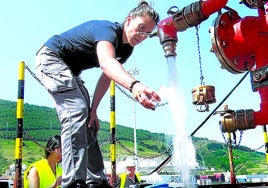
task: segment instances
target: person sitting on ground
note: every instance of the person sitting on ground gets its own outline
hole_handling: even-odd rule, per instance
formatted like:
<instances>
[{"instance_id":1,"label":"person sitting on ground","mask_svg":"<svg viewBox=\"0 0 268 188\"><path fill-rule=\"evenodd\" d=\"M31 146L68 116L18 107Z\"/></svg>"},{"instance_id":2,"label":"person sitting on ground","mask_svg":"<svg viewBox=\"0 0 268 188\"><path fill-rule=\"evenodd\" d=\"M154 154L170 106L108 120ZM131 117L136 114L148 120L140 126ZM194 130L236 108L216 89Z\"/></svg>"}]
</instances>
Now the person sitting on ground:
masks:
<instances>
[{"instance_id":1,"label":"person sitting on ground","mask_svg":"<svg viewBox=\"0 0 268 188\"><path fill-rule=\"evenodd\" d=\"M60 163L62 159L61 148L61 136L57 135L56 135L54 136L53 136L49 139L45 148L45 158L38 161L30 165L28 169L24 172L24 188L59 188L61 184L62 180L62 169L60 165L58 164Z\"/></svg>"},{"instance_id":2,"label":"person sitting on ground","mask_svg":"<svg viewBox=\"0 0 268 188\"><path fill-rule=\"evenodd\" d=\"M140 174L138 173L136 173L136 168L135 161L132 159L127 159L125 162L125 168L126 166L125 172L119 175L119 179L117 184L118 184L120 188L130 187L128 186L132 185L136 185L139 184L142 180L141 181Z\"/></svg>"}]
</instances>

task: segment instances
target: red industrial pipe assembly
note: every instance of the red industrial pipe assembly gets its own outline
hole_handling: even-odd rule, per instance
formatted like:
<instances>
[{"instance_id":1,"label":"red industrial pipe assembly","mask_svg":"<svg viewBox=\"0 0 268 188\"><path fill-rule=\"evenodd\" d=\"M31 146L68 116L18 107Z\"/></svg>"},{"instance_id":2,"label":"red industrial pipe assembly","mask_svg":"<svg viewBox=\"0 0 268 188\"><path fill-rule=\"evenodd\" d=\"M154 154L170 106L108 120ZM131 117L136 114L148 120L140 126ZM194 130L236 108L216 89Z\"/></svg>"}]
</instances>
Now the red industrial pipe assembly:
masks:
<instances>
[{"instance_id":1,"label":"red industrial pipe assembly","mask_svg":"<svg viewBox=\"0 0 268 188\"><path fill-rule=\"evenodd\" d=\"M187 28L195 26L199 24L206 19L212 14L219 10L225 6L228 0L211 0L207 1L198 1L193 3L188 6L184 7L181 11L175 5L168 10L168 14L172 16L162 20L158 23L158 35L160 39L160 42L163 47L165 53L165 57L172 56L176 56L176 44L178 40L177 37L177 32L186 30ZM174 8L178 9L175 11L173 11Z\"/></svg>"},{"instance_id":2,"label":"red industrial pipe assembly","mask_svg":"<svg viewBox=\"0 0 268 188\"><path fill-rule=\"evenodd\" d=\"M266 14L264 6L267 2L267 0L261 1L241 0L248 8L256 8L258 11L258 16L249 16L241 18L236 11L226 6L228 0L208 0L195 2L183 8L184 9L174 11L175 7L171 7L168 11L169 17L159 22L158 27L158 36L166 57L171 56L176 56L176 44L178 40L177 35L178 31L183 31L190 27L196 26L208 18L212 14L218 11L219 14L210 30L212 45L212 49L221 64L221 66L231 73L236 74L242 73L249 70L251 74L251 84L254 92L259 92L261 100L260 110L256 112L250 109L248 110L240 110L234 111L229 109L221 113L221 123L223 132L232 132L239 130L253 129L258 125L264 125L268 124L268 47L268 17ZM223 13L219 12L224 7L227 11Z\"/></svg>"},{"instance_id":3,"label":"red industrial pipe assembly","mask_svg":"<svg viewBox=\"0 0 268 188\"><path fill-rule=\"evenodd\" d=\"M228 11L220 15L216 18L214 26L210 29L213 49L223 68L234 74L250 71L252 88L254 92L258 91L260 95L261 101L260 109L257 113L250 109L248 110L227 111L226 113L222 113L222 118L221 123L223 132L233 132L239 130L253 129L258 125L264 125L268 124L268 82L267 78L268 72L268 56L267 52L268 48L267 44L268 42L268 17L259 10L259 17L248 16L242 19L235 10L229 9Z\"/></svg>"}]
</instances>

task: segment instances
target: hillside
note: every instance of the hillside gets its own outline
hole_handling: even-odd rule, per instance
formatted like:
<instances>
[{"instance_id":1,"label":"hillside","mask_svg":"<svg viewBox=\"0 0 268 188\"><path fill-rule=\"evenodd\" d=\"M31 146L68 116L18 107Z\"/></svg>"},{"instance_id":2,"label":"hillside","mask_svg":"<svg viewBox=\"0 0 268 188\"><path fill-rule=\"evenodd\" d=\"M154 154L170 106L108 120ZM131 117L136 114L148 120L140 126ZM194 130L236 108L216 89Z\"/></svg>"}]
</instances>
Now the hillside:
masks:
<instances>
[{"instance_id":1,"label":"hillside","mask_svg":"<svg viewBox=\"0 0 268 188\"><path fill-rule=\"evenodd\" d=\"M39 159L43 156L43 147L49 137L55 134L60 134L60 126L54 109L46 107L27 104L25 104L24 115L25 113L24 122L23 155L23 163L27 165ZM15 113L16 111L16 102L8 101L0 99L0 174L4 173L8 166L14 163L14 143L16 135L17 121ZM217 171L228 171L229 169L228 149L226 143L217 142L203 138L193 137L193 141L196 151L196 159L204 171L196 172L199 173L208 173L210 169L214 168ZM172 147L169 146L172 144L172 135L166 135L163 133L153 133L145 130L137 129L137 146L139 157L144 158L153 158L160 155L163 159L172 154ZM265 163L265 154L259 152L253 151L248 148L243 146L233 148L234 161L236 168L236 172L239 174L253 174L268 173L266 164ZM122 159L128 155L133 155L134 151L134 138L133 129L122 125L116 125L116 134L117 146L116 150L118 160ZM110 133L109 122L101 121L101 129L99 133L99 140L101 149L106 160L109 160L109 143Z\"/></svg>"}]
</instances>

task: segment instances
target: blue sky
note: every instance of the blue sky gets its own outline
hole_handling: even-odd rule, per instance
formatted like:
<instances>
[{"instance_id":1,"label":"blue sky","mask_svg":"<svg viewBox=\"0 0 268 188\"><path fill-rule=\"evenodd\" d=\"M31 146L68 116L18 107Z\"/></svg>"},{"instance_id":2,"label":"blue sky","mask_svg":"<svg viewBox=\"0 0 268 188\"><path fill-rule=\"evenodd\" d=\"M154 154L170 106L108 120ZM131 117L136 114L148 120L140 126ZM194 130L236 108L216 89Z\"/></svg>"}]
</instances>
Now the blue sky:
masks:
<instances>
[{"instance_id":1,"label":"blue sky","mask_svg":"<svg viewBox=\"0 0 268 188\"><path fill-rule=\"evenodd\" d=\"M62 32L88 20L95 19L105 19L113 21L123 22L129 11L138 4L138 0L127 1L123 0L107 1L109 0L88 1L84 0L72 1L57 0L37 1L32 0L22 1L11 0L3 2L0 8L1 31L0 58L1 63L0 76L0 83L2 87L0 94L0 99L17 101L17 83L18 63L23 60L29 68L34 71L35 52L51 36ZM179 77L178 84L184 95L184 102L186 109L182 108L185 119L185 128L189 135L203 122L210 112L201 113L196 111L195 107L192 103L192 88L200 85L200 73L195 28L190 28L178 34L176 65ZM167 63L159 39L155 37L147 40L135 48L133 55L125 65L127 71L136 68L140 71L136 78L157 91L167 83ZM205 84L215 86L217 103L210 105L210 111L215 108L241 78L243 74L235 75L221 68L218 59L210 50L212 45L208 31L217 15L213 14L205 21L201 25L199 29L202 66ZM136 128L156 132L174 134L175 128L168 105L158 108L154 111L148 110L136 103ZM252 109L258 112L260 103L259 94L251 91L249 75L224 104L228 104L229 108L234 110L243 109ZM53 107L51 98L44 88L26 71L25 86L25 103ZM133 127L133 101L116 89L116 123L126 126ZM221 117L217 115L211 117L207 123L194 135L224 142L218 123ZM152 0L155 9L159 12L161 20L167 17L167 10L174 5L181 8L193 2L184 0ZM259 125L256 129L245 131L242 138L242 144L256 149L263 144L262 129ZM82 76L90 93L93 93L97 79L102 72L98 69L83 71ZM256 10L250 10L244 5L239 4L237 0L229 1L227 5L236 10L241 17L258 14ZM109 121L110 105L109 93L108 91L99 108L98 113L101 120Z\"/></svg>"}]
</instances>

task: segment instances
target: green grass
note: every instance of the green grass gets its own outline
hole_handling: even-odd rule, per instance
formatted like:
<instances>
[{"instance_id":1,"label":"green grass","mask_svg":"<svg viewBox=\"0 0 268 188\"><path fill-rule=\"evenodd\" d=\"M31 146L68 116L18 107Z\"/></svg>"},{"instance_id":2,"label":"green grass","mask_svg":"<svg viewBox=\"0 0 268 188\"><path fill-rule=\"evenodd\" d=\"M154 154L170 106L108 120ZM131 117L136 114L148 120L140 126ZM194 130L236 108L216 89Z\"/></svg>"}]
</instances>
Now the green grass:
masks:
<instances>
[{"instance_id":1,"label":"green grass","mask_svg":"<svg viewBox=\"0 0 268 188\"><path fill-rule=\"evenodd\" d=\"M28 104L25 104L24 132L22 152L22 163L28 166L29 164L41 159L44 155L44 149L32 141L33 140L44 146L51 135L60 134L61 129L55 110L56 109ZM14 153L17 124L17 120L15 116L16 108L16 102L0 100L0 174L3 174L10 165L15 163ZM196 150L196 159L200 166L210 169L216 169L216 171L228 171L229 169L228 149L226 143L217 142L204 138L192 137L193 142ZM137 146L139 157L144 158L153 158L160 155L164 159L173 152L172 140L174 135L167 135L163 133L155 133L140 129L137 129ZM233 152L235 169L239 174L255 174L266 173L268 171L264 153L254 151L249 148L242 146L233 148ZM134 129L121 125L116 125L116 155L117 161L123 160L126 156L134 154ZM101 128L98 134L99 142L104 159L105 160L110 160L110 143L109 138L111 137L110 130L110 123L105 121L100 120ZM209 174L209 170L201 173Z\"/></svg>"},{"instance_id":2,"label":"green grass","mask_svg":"<svg viewBox=\"0 0 268 188\"><path fill-rule=\"evenodd\" d=\"M2 174L4 173L6 169L8 169L10 165L15 164L15 139L13 142L12 140L0 139L0 154L1 152L0 161L0 174ZM35 160L41 159L44 155L44 149L39 147L38 145L33 142L29 141L23 141L22 152L22 160L23 164L27 165L27 166L33 162L37 161Z\"/></svg>"}]
</instances>

